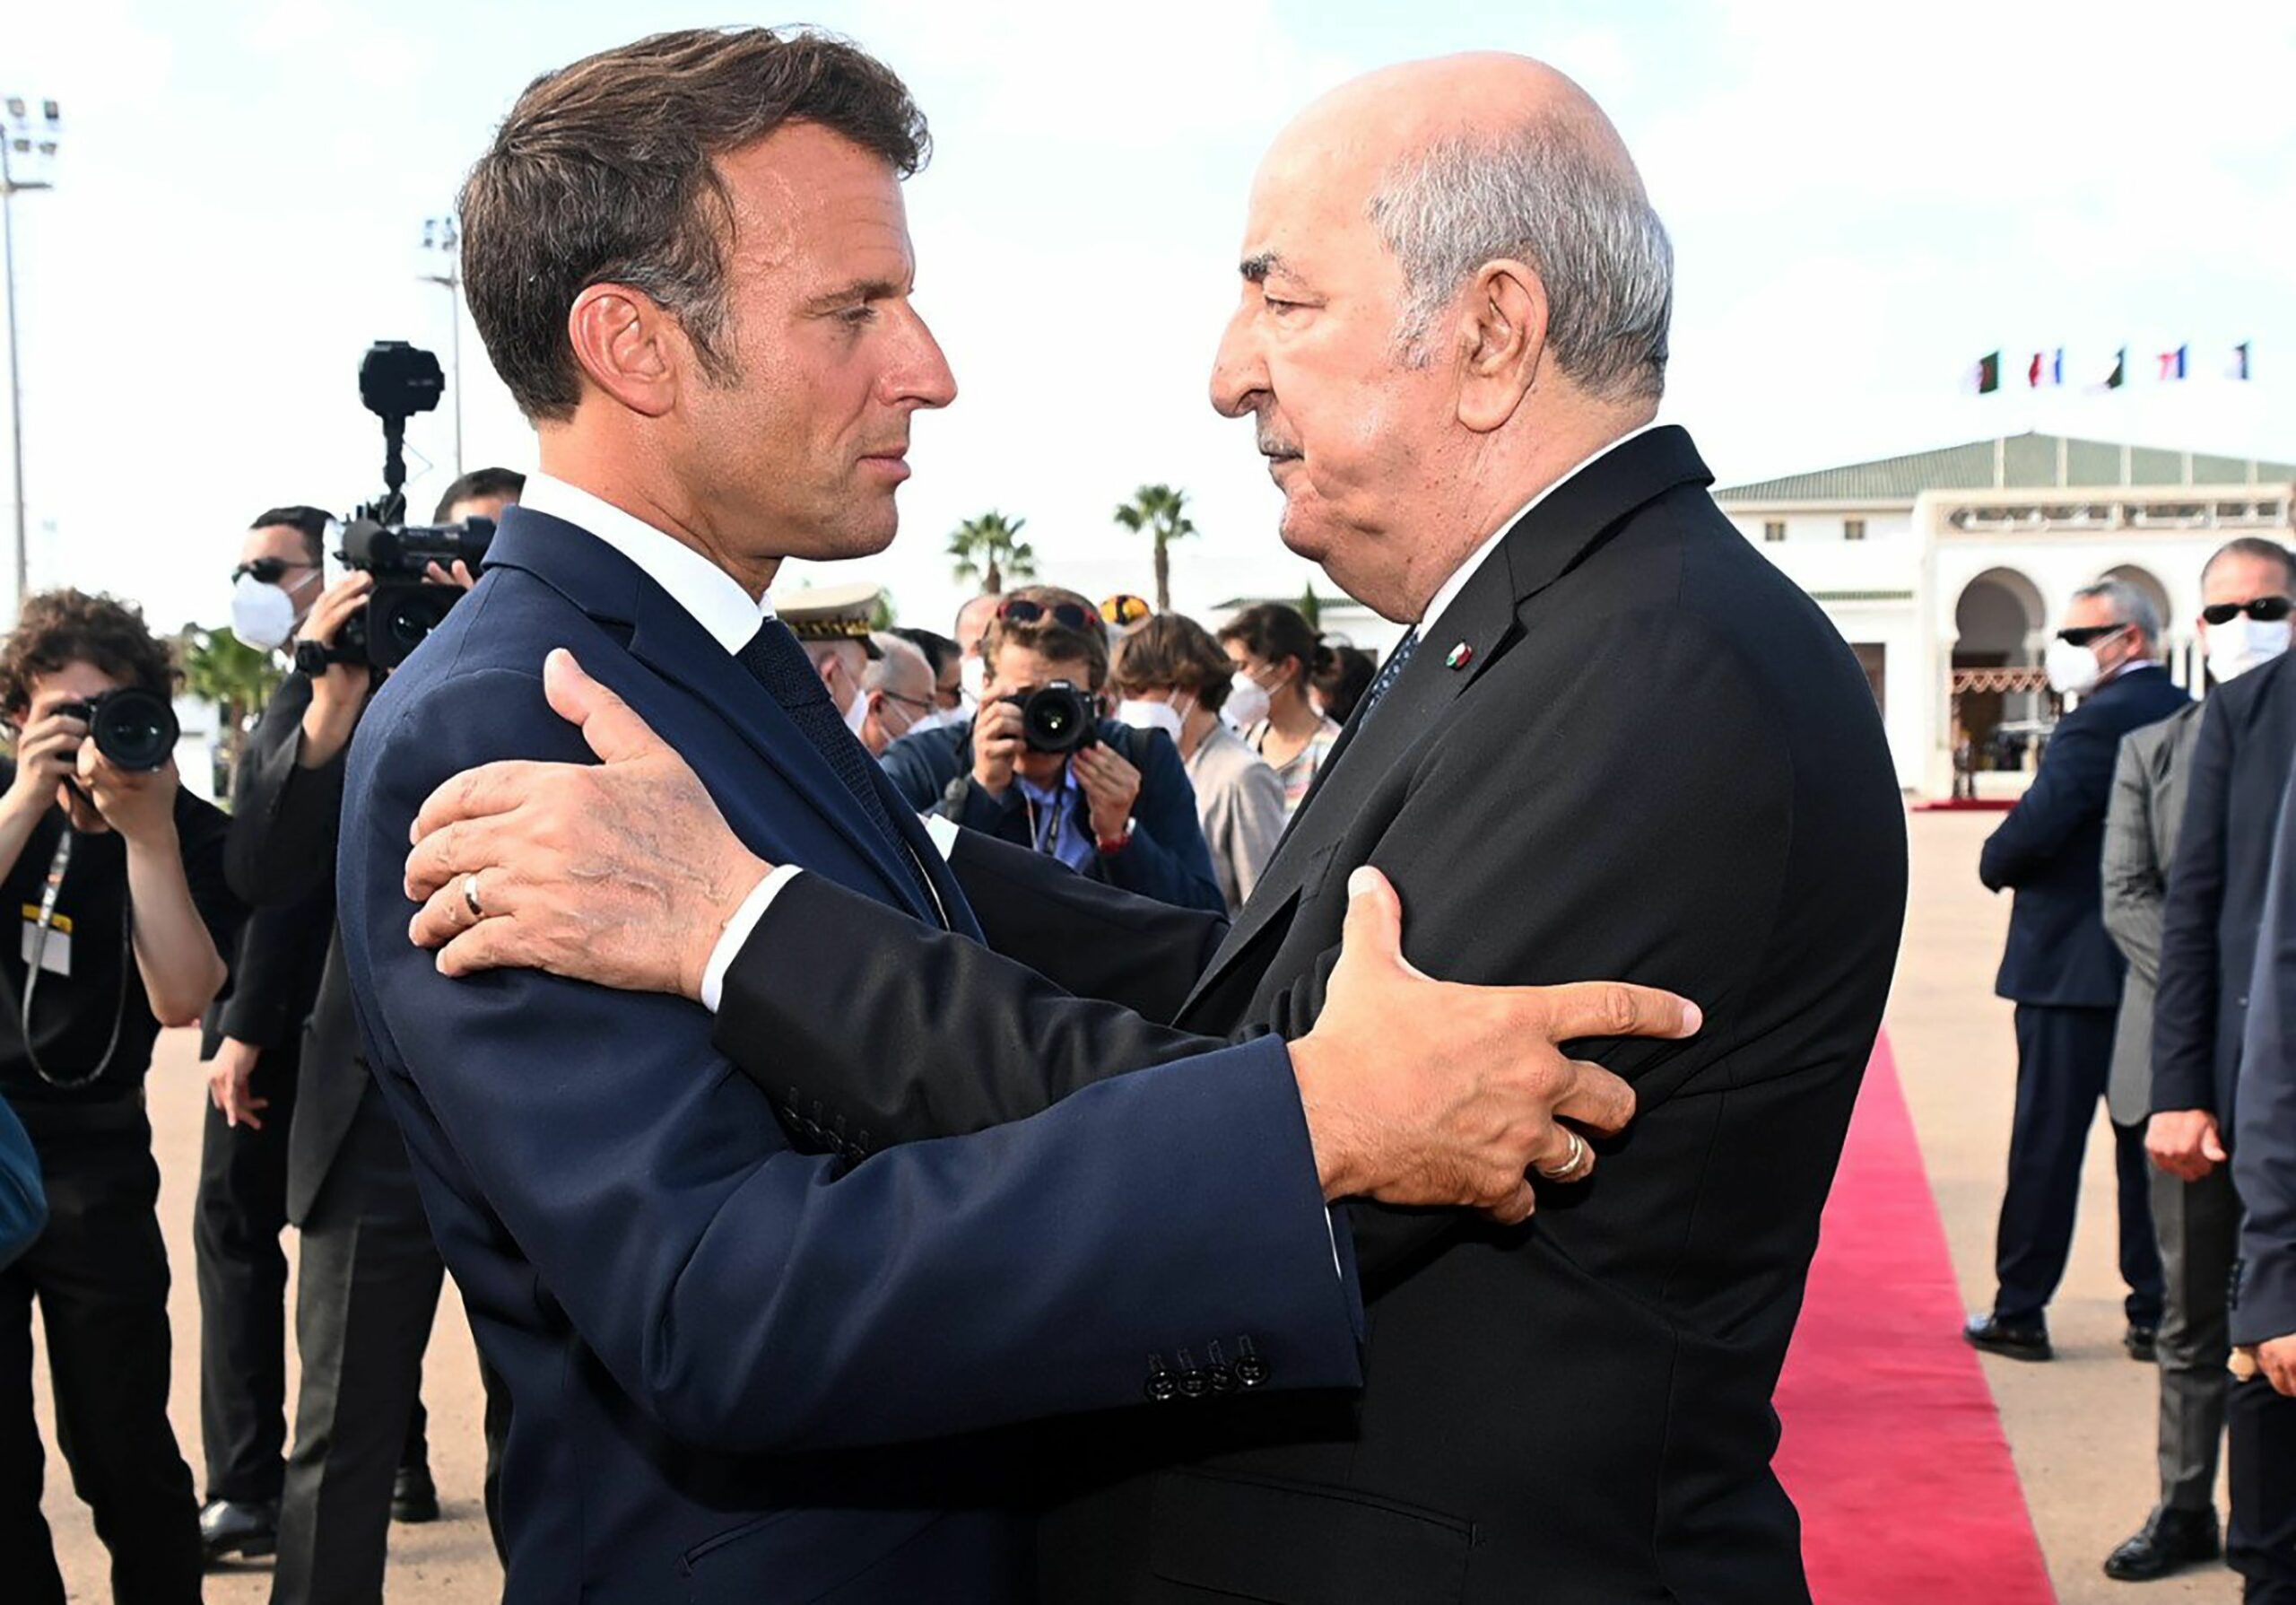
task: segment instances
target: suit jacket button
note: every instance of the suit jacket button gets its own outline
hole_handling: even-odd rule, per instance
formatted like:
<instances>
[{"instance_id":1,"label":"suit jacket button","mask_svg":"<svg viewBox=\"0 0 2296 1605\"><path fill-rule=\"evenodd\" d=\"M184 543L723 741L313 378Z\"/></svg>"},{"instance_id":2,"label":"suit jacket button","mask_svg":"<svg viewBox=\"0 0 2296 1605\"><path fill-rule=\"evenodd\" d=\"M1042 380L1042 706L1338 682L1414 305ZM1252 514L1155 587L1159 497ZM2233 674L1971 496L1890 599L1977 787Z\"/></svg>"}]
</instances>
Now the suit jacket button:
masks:
<instances>
[{"instance_id":1,"label":"suit jacket button","mask_svg":"<svg viewBox=\"0 0 2296 1605\"><path fill-rule=\"evenodd\" d=\"M1148 1379L1144 1389L1144 1396L1152 1402L1164 1402L1174 1397L1178 1391L1178 1384L1170 1372L1157 1372Z\"/></svg>"},{"instance_id":2,"label":"suit jacket button","mask_svg":"<svg viewBox=\"0 0 2296 1605\"><path fill-rule=\"evenodd\" d=\"M1205 1366L1203 1373L1210 1391L1214 1394L1225 1394L1234 1391L1238 1385L1236 1375L1231 1368L1222 1364Z\"/></svg>"},{"instance_id":3,"label":"suit jacket button","mask_svg":"<svg viewBox=\"0 0 2296 1605\"><path fill-rule=\"evenodd\" d=\"M1233 1368L1236 1381L1242 1389L1250 1390L1262 1386L1269 1380L1270 1371L1267 1363L1255 1352L1239 1356Z\"/></svg>"},{"instance_id":4,"label":"suit jacket button","mask_svg":"<svg viewBox=\"0 0 2296 1605\"><path fill-rule=\"evenodd\" d=\"M1179 1374L1178 1381L1178 1391L1183 1397L1196 1399L1203 1396L1211 1389L1205 1372L1200 1369L1191 1368Z\"/></svg>"}]
</instances>

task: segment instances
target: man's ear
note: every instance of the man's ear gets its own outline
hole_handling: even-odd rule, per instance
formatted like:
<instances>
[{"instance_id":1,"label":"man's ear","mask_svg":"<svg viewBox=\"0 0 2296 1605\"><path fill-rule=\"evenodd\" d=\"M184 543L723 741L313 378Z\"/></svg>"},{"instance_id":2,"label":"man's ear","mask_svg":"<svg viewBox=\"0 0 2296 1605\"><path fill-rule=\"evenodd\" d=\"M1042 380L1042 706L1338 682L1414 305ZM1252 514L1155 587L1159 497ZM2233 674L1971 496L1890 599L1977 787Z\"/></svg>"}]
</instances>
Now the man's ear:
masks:
<instances>
[{"instance_id":1,"label":"man's ear","mask_svg":"<svg viewBox=\"0 0 2296 1605\"><path fill-rule=\"evenodd\" d=\"M676 320L644 294L620 284L604 283L587 286L577 298L568 315L568 335L575 359L586 378L627 409L649 418L664 416L676 403L680 378L694 359L691 343Z\"/></svg>"},{"instance_id":2,"label":"man's ear","mask_svg":"<svg viewBox=\"0 0 2296 1605\"><path fill-rule=\"evenodd\" d=\"M1463 294L1455 327L1461 359L1457 416L1464 426L1481 434L1497 430L1510 420L1537 382L1544 352L1550 309L1543 283L1535 269L1517 259L1498 259L1483 265Z\"/></svg>"}]
</instances>

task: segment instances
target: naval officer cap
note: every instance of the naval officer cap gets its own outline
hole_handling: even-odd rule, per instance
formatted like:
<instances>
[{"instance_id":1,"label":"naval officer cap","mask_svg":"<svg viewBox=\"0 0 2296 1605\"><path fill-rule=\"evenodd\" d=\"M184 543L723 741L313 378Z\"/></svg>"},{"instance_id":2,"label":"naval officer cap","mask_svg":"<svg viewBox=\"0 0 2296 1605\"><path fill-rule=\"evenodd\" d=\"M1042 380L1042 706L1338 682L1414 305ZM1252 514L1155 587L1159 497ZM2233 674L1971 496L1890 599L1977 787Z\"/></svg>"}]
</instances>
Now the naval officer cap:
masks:
<instances>
[{"instance_id":1,"label":"naval officer cap","mask_svg":"<svg viewBox=\"0 0 2296 1605\"><path fill-rule=\"evenodd\" d=\"M861 647L872 660L882 657L882 651L870 638L884 605L884 591L879 584L859 583L800 589L773 599L777 614L801 641L851 641Z\"/></svg>"}]
</instances>

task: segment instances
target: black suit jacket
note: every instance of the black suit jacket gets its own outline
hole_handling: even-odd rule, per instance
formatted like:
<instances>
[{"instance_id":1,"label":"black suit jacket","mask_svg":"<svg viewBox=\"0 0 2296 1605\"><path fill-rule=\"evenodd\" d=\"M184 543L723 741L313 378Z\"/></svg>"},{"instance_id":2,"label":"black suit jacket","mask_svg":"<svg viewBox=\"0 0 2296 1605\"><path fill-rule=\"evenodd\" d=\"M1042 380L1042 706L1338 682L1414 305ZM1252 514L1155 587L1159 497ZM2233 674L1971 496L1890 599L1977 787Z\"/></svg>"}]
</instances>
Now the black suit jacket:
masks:
<instances>
[{"instance_id":1,"label":"black suit jacket","mask_svg":"<svg viewBox=\"0 0 2296 1605\"><path fill-rule=\"evenodd\" d=\"M2101 868L2105 821L2121 738L2133 730L2170 717L2191 700L2156 667L2126 671L2082 700L2056 727L2031 789L1983 845L1979 877L1990 891L2015 890L2010 924L1996 988L1997 995L2027 1005L2111 1008L2119 1004L2127 964L2103 925Z\"/></svg>"},{"instance_id":2,"label":"black suit jacket","mask_svg":"<svg viewBox=\"0 0 2296 1605\"><path fill-rule=\"evenodd\" d=\"M1376 863L1402 892L1408 956L1426 970L1467 981L1531 983L1616 975L1677 989L1705 1007L1709 1026L1693 1042L1583 1045L1637 1083L1642 1113L1587 1186L1548 1190L1532 1223L1509 1230L1451 1212L1351 1211L1371 1323L1362 1395L1283 1401L1232 1399L1214 1356L1195 1356L1196 1393L1084 1428L1103 1485L1054 1513L1044 1528L1045 1590L1054 1601L1354 1602L1700 1601L1773 1605L1806 1599L1795 1511L1769 1470L1777 1426L1770 1408L1846 1125L1877 1027L1901 922L1906 872L1901 807L1873 700L1853 656L1816 606L1743 539L1703 492L1709 476L1682 431L1664 428L1618 447L1541 502L1479 569L1368 721L1360 712L1210 967L1187 985L1172 1025L1047 998L1050 982L962 942L913 942L901 964L875 964L860 996L836 955L908 933L814 877L792 882L729 973L718 1038L737 1059L798 1034L813 1094L838 1114L905 1138L1013 1118L1086 1080L1182 1052L1186 1034L1300 1033L1314 1020L1338 948L1350 870ZM1203 925L1149 934L1100 986L1155 1011ZM1055 981L1094 938L1055 905L1038 901L985 928L1034 927L1026 956ZM976 907L997 907L983 871L998 850L967 837L953 859Z\"/></svg>"},{"instance_id":3,"label":"black suit jacket","mask_svg":"<svg viewBox=\"0 0 2296 1605\"><path fill-rule=\"evenodd\" d=\"M2211 1110L2228 1141L2233 1135L2242 1037L2280 801L2296 751L2296 672L2286 655L2213 690L2206 704L2189 763L2186 807L2162 913L2159 986L2155 998L2152 1111Z\"/></svg>"},{"instance_id":4,"label":"black suit jacket","mask_svg":"<svg viewBox=\"0 0 2296 1605\"><path fill-rule=\"evenodd\" d=\"M257 999L265 1016L274 1006L300 1009L294 1022L305 1034L288 1143L287 1211L290 1221L303 1224L356 1116L370 1080L352 1009L348 978L335 929L333 888L345 755L314 771L298 766L301 721L312 695L308 677L297 671L282 683L251 735L237 781L225 870L233 891L258 912L265 969L281 987L310 985L313 990L276 1006ZM306 981L303 971L317 964L317 981Z\"/></svg>"},{"instance_id":5,"label":"black suit jacket","mask_svg":"<svg viewBox=\"0 0 2296 1605\"><path fill-rule=\"evenodd\" d=\"M2283 800L2276 830L2250 988L2233 1173L2243 1216L2239 1261L2231 1318L2231 1337L2236 1343L2262 1343L2296 1333L2296 812Z\"/></svg>"}]
</instances>

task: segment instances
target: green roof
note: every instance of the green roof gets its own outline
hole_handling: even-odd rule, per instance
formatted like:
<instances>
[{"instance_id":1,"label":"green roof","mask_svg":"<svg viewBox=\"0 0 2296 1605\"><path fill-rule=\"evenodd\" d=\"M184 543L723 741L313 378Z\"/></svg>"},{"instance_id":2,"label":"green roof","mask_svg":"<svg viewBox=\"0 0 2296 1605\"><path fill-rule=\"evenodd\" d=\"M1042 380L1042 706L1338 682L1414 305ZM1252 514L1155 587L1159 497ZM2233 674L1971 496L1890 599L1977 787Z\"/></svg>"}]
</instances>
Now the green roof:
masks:
<instances>
[{"instance_id":1,"label":"green roof","mask_svg":"<svg viewBox=\"0 0 2296 1605\"><path fill-rule=\"evenodd\" d=\"M2296 482L2296 464L2084 440L2029 432L1723 488L1714 494L1727 502L1910 501L1922 491L2109 486L2152 487L2265 484Z\"/></svg>"}]
</instances>

